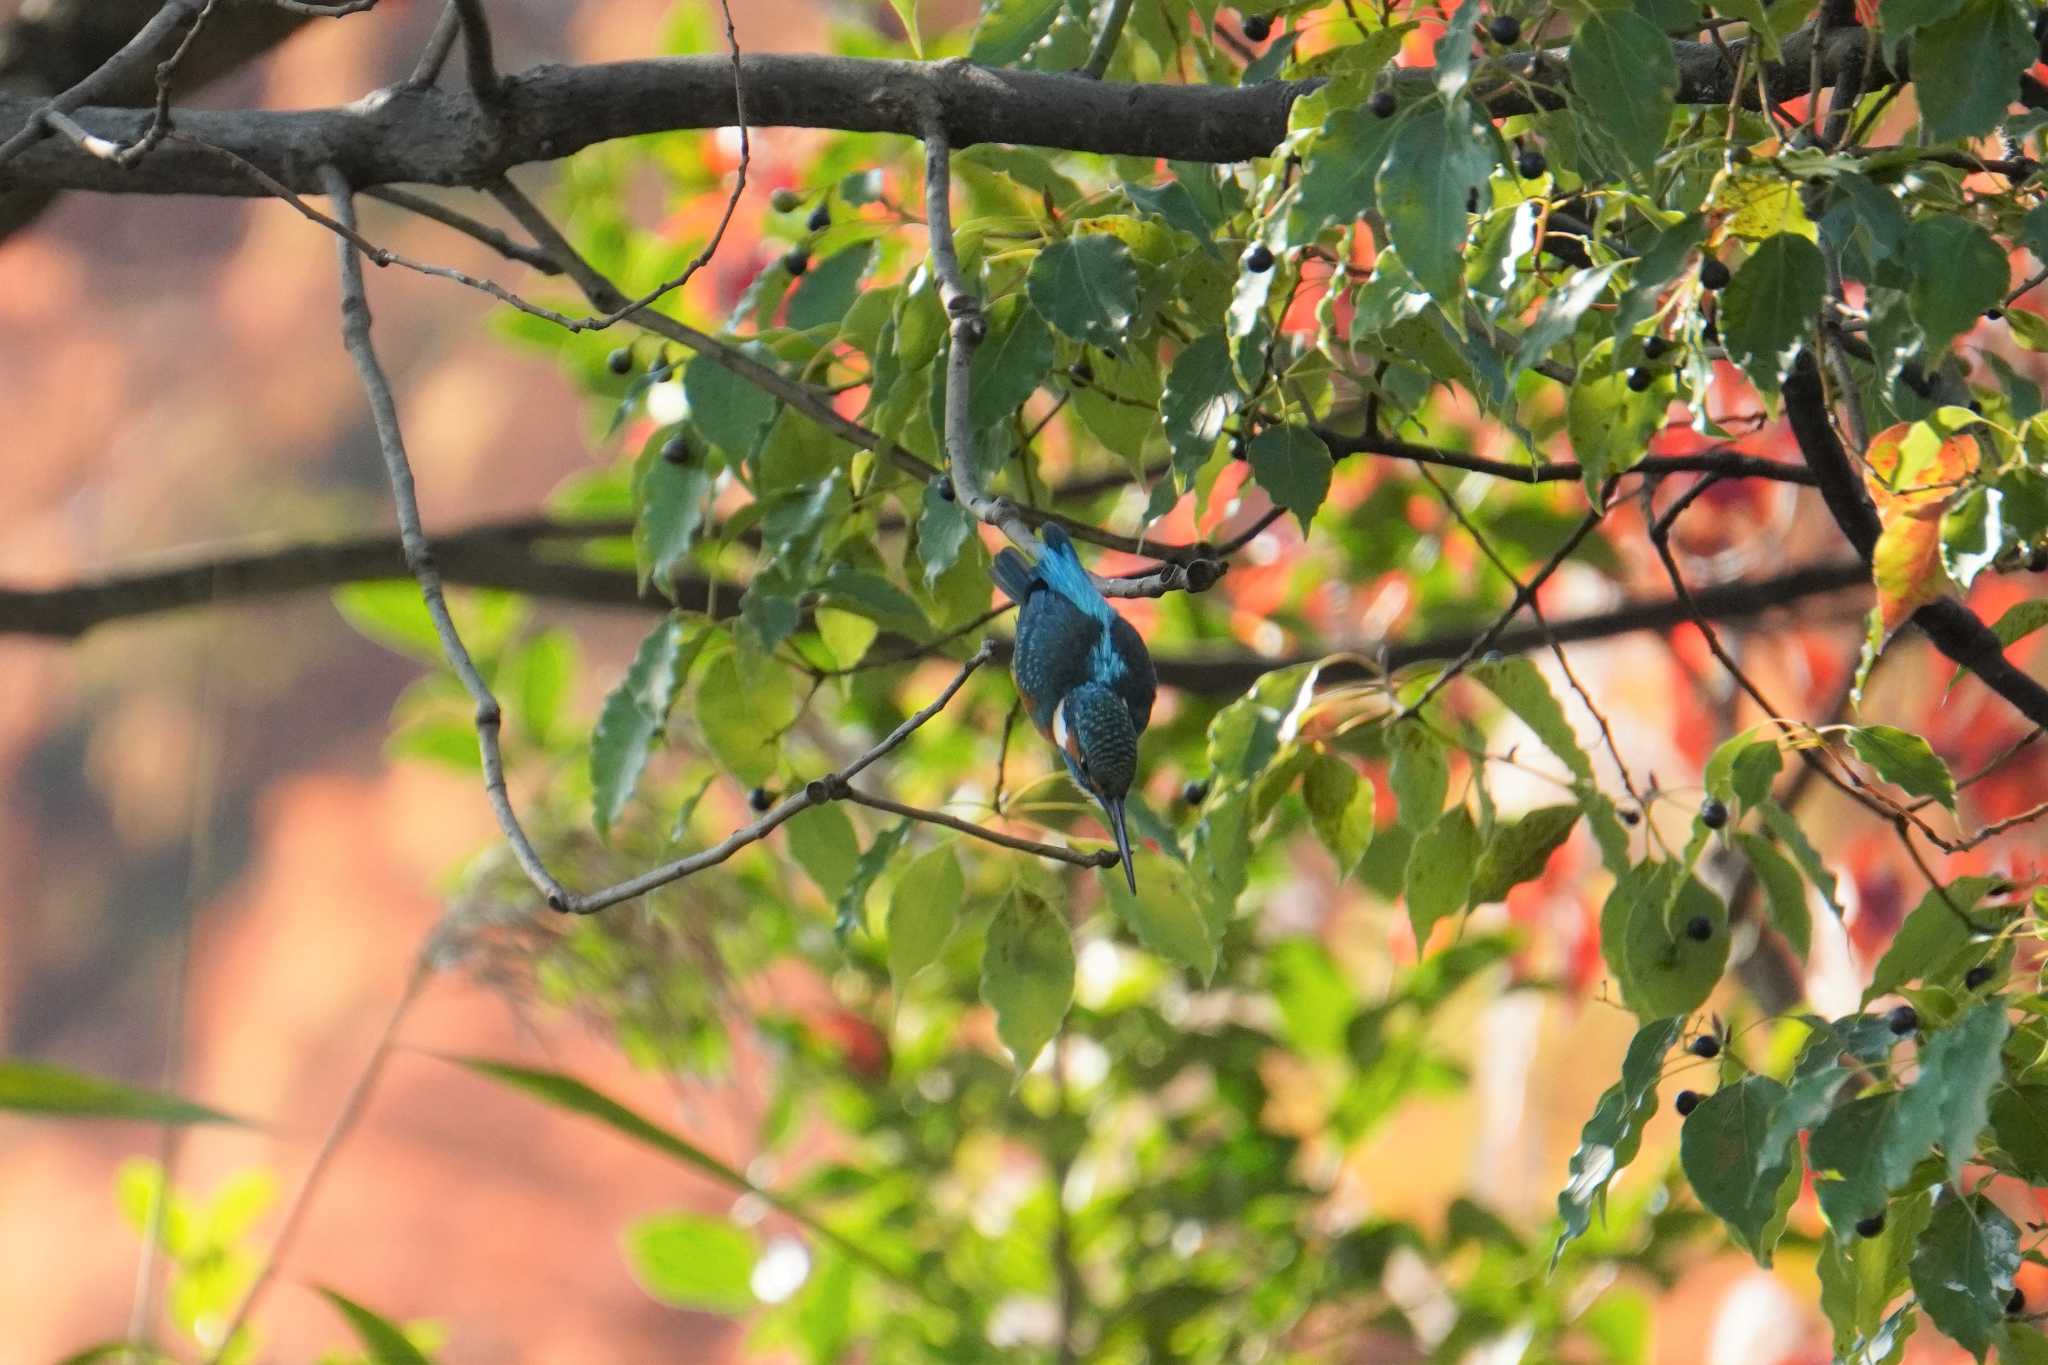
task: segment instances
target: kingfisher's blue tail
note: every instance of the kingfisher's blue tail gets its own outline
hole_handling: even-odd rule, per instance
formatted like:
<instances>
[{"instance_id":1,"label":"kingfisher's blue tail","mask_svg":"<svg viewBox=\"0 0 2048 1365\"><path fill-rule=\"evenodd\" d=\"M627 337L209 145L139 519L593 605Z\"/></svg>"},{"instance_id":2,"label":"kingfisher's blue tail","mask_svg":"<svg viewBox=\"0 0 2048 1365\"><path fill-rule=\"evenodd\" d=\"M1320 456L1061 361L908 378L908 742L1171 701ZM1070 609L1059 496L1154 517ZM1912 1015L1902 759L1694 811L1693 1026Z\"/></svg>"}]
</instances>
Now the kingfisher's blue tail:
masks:
<instances>
[{"instance_id":1,"label":"kingfisher's blue tail","mask_svg":"<svg viewBox=\"0 0 2048 1365\"><path fill-rule=\"evenodd\" d=\"M996 554L991 567L992 576L1000 589L1014 602L1020 605L1024 602L1035 585L1036 577L1032 568L1016 550L1005 547Z\"/></svg>"}]
</instances>

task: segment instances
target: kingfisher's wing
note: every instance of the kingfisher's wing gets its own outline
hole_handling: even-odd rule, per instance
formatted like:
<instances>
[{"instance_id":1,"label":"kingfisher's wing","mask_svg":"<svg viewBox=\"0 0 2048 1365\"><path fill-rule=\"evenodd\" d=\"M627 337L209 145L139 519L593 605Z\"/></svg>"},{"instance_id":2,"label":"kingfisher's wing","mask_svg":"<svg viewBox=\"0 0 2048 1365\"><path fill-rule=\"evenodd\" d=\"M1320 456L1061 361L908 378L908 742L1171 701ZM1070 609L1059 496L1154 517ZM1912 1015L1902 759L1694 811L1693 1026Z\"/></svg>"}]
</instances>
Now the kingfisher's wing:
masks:
<instances>
[{"instance_id":1,"label":"kingfisher's wing","mask_svg":"<svg viewBox=\"0 0 2048 1365\"><path fill-rule=\"evenodd\" d=\"M1102 635L1102 624L1073 605L1065 596L1041 583L1026 595L1020 609L1014 643L1013 672L1018 690L1040 733L1052 737L1054 710L1066 695L1090 679L1090 657Z\"/></svg>"},{"instance_id":2,"label":"kingfisher's wing","mask_svg":"<svg viewBox=\"0 0 2048 1365\"><path fill-rule=\"evenodd\" d=\"M1122 666L1111 679L1111 686L1129 709L1135 731L1142 733L1147 727L1156 696L1156 676L1149 652L1138 632L1120 615L1112 614L1107 642Z\"/></svg>"}]
</instances>

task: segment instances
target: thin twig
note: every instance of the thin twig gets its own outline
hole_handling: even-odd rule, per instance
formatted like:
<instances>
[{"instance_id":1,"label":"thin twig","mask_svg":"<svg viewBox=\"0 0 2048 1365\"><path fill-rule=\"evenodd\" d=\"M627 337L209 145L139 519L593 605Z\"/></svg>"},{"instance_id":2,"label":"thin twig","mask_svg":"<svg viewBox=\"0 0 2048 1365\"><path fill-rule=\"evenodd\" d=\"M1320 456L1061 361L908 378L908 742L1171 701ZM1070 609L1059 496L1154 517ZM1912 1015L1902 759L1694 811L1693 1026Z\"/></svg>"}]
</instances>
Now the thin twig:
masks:
<instances>
[{"instance_id":1,"label":"thin twig","mask_svg":"<svg viewBox=\"0 0 2048 1365\"><path fill-rule=\"evenodd\" d=\"M436 82L461 31L461 15L455 3L451 0L445 6L435 27L422 51L414 70L404 83L404 88L417 90L431 86Z\"/></svg>"},{"instance_id":2,"label":"thin twig","mask_svg":"<svg viewBox=\"0 0 2048 1365\"><path fill-rule=\"evenodd\" d=\"M226 1323L216 1350L208 1358L207 1365L219 1365L247 1318L272 1283L339 1148L362 1115L367 1100L390 1055L400 1025L418 999L433 970L424 951L415 960L401 995L379 1034L369 1058L351 1086L286 1211L268 1255Z\"/></svg>"},{"instance_id":3,"label":"thin twig","mask_svg":"<svg viewBox=\"0 0 2048 1365\"><path fill-rule=\"evenodd\" d=\"M66 114L89 104L143 64L175 28L198 11L201 0L167 0L161 9L127 42L95 70L36 110L16 133L0 145L0 165L6 164L43 136L50 114Z\"/></svg>"},{"instance_id":4,"label":"thin twig","mask_svg":"<svg viewBox=\"0 0 2048 1365\"><path fill-rule=\"evenodd\" d=\"M393 187L380 187L364 192L365 197L377 199L439 223L478 241L506 257L549 275L559 275L562 269L549 254L529 244L518 241L502 231L430 198Z\"/></svg>"},{"instance_id":5,"label":"thin twig","mask_svg":"<svg viewBox=\"0 0 2048 1365\"><path fill-rule=\"evenodd\" d=\"M1540 588L1604 519L1604 511L1596 508L1589 512L1574 531L1525 585L1519 585L1510 604L1486 631L1474 640L1461 655L1439 673L1415 702L1403 708L1401 717L1418 714L1430 700L1490 646L1522 608L1530 603Z\"/></svg>"},{"instance_id":6,"label":"thin twig","mask_svg":"<svg viewBox=\"0 0 2048 1365\"><path fill-rule=\"evenodd\" d=\"M194 919L213 876L223 727L212 713L215 664L220 655L216 629L203 633L194 709L199 724L190 791L185 882L172 948L172 975L159 1086L167 1094L182 1091ZM146 1214L127 1335L128 1342L138 1344L148 1341L156 1315L157 1273L184 1126L166 1122L159 1127L156 1159L158 1176Z\"/></svg>"},{"instance_id":7,"label":"thin twig","mask_svg":"<svg viewBox=\"0 0 2048 1365\"><path fill-rule=\"evenodd\" d=\"M341 264L343 337L368 398L394 499L407 565L418 583L447 660L473 702L485 788L496 818L521 868L551 906L559 910L567 908L570 894L547 870L523 828L509 799L500 747L501 709L463 643L446 605L440 577L422 527L411 470L389 383L375 354L370 336L370 315L360 259L354 243L354 196L344 175L332 166L323 168L323 176L346 238L337 246Z\"/></svg>"},{"instance_id":8,"label":"thin twig","mask_svg":"<svg viewBox=\"0 0 2048 1365\"><path fill-rule=\"evenodd\" d=\"M1082 74L1099 80L1105 75L1120 40L1133 4L1133 0L1113 0L1111 8L1095 38L1091 51L1082 69Z\"/></svg>"},{"instance_id":9,"label":"thin twig","mask_svg":"<svg viewBox=\"0 0 2048 1365\"><path fill-rule=\"evenodd\" d=\"M566 908L576 913L593 913L721 863L743 848L755 843L805 809L848 795L850 779L902 744L914 732L945 707L973 673L993 655L993 641L984 641L940 695L847 765L822 778L812 780L751 823L711 847L602 890L578 897Z\"/></svg>"},{"instance_id":10,"label":"thin twig","mask_svg":"<svg viewBox=\"0 0 2048 1365\"><path fill-rule=\"evenodd\" d=\"M470 86L481 102L488 104L499 91L500 81L496 70L490 28L481 0L450 0L460 20L465 57L465 69Z\"/></svg>"},{"instance_id":11,"label":"thin twig","mask_svg":"<svg viewBox=\"0 0 2048 1365\"><path fill-rule=\"evenodd\" d=\"M1002 847L1077 866L1107 868L1119 864L1120 855L1112 848L1087 852L1012 835L956 817L942 811L910 806L891 799L847 786L841 796L850 802L905 818L938 825Z\"/></svg>"}]
</instances>

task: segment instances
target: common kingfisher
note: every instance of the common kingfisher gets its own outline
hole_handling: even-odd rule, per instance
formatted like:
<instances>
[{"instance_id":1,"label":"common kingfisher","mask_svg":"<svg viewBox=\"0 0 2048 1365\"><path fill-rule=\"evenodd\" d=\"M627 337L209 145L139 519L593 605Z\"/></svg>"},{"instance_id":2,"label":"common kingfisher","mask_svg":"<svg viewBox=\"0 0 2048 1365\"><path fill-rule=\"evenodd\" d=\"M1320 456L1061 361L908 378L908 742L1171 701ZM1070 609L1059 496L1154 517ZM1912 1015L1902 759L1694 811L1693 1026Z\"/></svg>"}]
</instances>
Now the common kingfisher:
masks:
<instances>
[{"instance_id":1,"label":"common kingfisher","mask_svg":"<svg viewBox=\"0 0 2048 1365\"><path fill-rule=\"evenodd\" d=\"M1138 736L1147 728L1156 693L1155 671L1146 646L1136 630L1112 609L1080 561L1068 535L1054 523L1040 531L1044 549L1034 564L1007 547L994 558L992 573L998 586L1020 607L1014 642L1013 674L1018 692L1036 727L1060 753L1073 780L1102 806L1132 892L1137 886L1125 818L1125 801L1135 776Z\"/></svg>"}]
</instances>

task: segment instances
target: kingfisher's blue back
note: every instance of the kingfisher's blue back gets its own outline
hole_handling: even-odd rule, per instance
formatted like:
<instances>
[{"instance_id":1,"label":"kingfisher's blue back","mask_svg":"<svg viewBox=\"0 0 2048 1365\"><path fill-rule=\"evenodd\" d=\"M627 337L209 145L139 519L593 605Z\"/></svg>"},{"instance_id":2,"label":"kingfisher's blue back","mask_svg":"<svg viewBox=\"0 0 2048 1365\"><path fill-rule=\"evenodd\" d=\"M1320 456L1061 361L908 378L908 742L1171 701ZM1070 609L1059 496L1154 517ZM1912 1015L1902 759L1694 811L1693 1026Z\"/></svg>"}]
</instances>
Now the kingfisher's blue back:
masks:
<instances>
[{"instance_id":1,"label":"kingfisher's blue back","mask_svg":"<svg viewBox=\"0 0 2048 1365\"><path fill-rule=\"evenodd\" d=\"M1141 636L1110 607L1081 563L1067 534L1051 523L1041 530L1045 551L1034 564L1010 548L998 553L992 571L1000 588L1019 605L1012 670L1019 693L1036 728L1059 750L1074 781L1104 806L1133 890L1135 886L1123 816L1124 800L1135 778L1138 736L1147 726L1157 690L1154 669Z\"/></svg>"}]
</instances>

